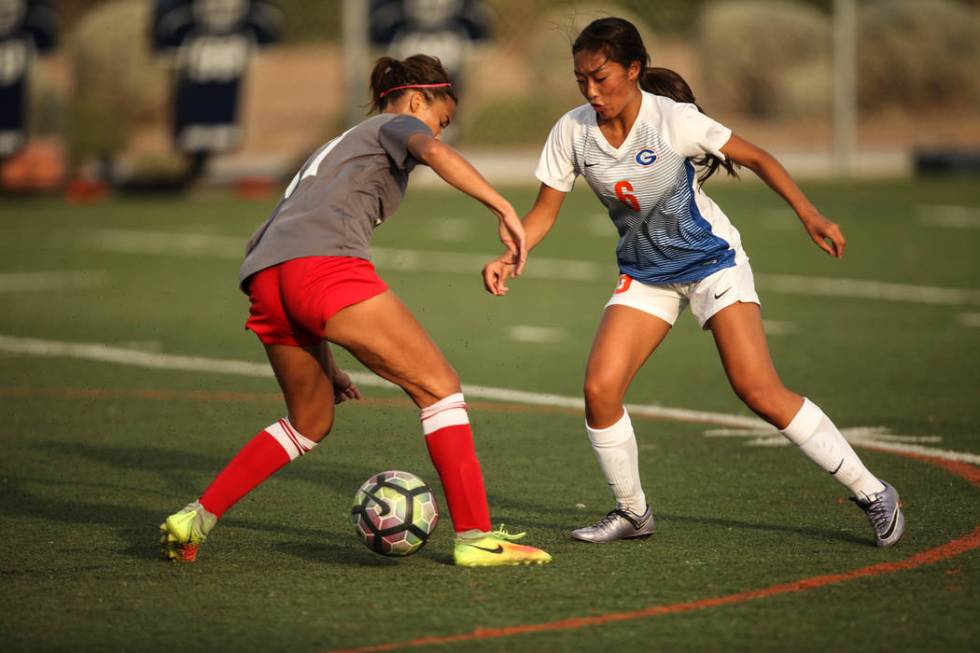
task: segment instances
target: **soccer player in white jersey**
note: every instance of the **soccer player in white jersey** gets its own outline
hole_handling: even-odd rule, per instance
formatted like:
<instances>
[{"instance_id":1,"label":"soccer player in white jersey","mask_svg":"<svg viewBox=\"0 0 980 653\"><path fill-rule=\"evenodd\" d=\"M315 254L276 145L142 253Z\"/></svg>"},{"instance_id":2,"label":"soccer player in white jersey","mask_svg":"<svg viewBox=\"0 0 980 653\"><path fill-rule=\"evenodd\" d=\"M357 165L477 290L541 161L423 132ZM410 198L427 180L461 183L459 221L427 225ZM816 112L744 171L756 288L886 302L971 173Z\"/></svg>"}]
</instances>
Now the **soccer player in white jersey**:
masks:
<instances>
[{"instance_id":1,"label":"soccer player in white jersey","mask_svg":"<svg viewBox=\"0 0 980 653\"><path fill-rule=\"evenodd\" d=\"M623 402L628 386L638 370L663 341L680 312L688 305L703 329L711 330L732 388L751 410L783 432L804 454L848 488L873 525L877 546L892 546L902 536L905 522L896 490L869 471L833 423L816 404L784 387L771 363L750 265L737 231L719 207L701 189L702 182L721 166L734 175L735 164L750 168L793 208L813 242L828 254L840 258L846 242L838 226L822 216L773 157L702 113L685 81L673 71L648 67L649 57L636 27L621 18L603 18L590 23L573 43L574 72L580 90L588 103L565 114L551 131L535 174L541 183L537 200L524 220L529 249L537 245L554 225L564 198L581 175L607 209L620 237L617 247L620 281L607 305L588 360L584 385L587 434L616 500L616 508L593 525L572 531L574 539L597 543L651 535L655 522L640 482L635 434ZM507 293L506 281L516 268L508 252L484 268L485 288L496 296Z\"/></svg>"},{"instance_id":2,"label":"soccer player in white jersey","mask_svg":"<svg viewBox=\"0 0 980 653\"><path fill-rule=\"evenodd\" d=\"M550 562L549 553L513 542L524 535L492 530L486 494L459 377L413 315L377 275L370 261L370 244L374 229L394 213L406 191L410 173L417 164L427 164L449 184L483 203L499 221L499 236L519 262L526 258L523 227L512 207L460 154L437 139L456 114L456 94L439 59L417 54L402 61L382 56L370 76L374 110L379 112L316 150L295 177L274 211L250 239L239 275L241 288L252 301L247 326L262 342L286 402L288 415L254 435L197 499L167 518L161 526L164 557L191 563L210 530L225 512L284 465L310 452L332 429L335 403L361 397L349 376L335 365L328 343L344 347L373 372L401 387L420 409L421 424L429 454L441 480L456 535L454 562L462 566L493 566Z\"/></svg>"}]
</instances>

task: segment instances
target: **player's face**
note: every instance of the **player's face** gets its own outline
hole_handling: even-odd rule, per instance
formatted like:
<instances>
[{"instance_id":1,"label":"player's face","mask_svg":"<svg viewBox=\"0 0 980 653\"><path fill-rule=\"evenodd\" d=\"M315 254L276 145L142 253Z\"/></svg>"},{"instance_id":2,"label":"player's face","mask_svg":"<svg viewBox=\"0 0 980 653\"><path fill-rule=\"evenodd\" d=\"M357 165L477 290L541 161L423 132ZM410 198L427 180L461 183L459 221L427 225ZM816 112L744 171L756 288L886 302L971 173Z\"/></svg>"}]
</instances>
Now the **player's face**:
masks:
<instances>
[{"instance_id":1,"label":"player's face","mask_svg":"<svg viewBox=\"0 0 980 653\"><path fill-rule=\"evenodd\" d=\"M447 97L438 97L429 102L423 93L413 93L410 97L407 108L407 112L425 123L432 131L434 137L439 138L441 131L449 126L454 117L456 109L455 101Z\"/></svg>"},{"instance_id":2,"label":"player's face","mask_svg":"<svg viewBox=\"0 0 980 653\"><path fill-rule=\"evenodd\" d=\"M608 58L604 52L593 52L582 50L574 55L574 74L580 91L602 120L607 120L618 116L638 91L637 81L640 71L639 62L632 62L628 68Z\"/></svg>"}]
</instances>

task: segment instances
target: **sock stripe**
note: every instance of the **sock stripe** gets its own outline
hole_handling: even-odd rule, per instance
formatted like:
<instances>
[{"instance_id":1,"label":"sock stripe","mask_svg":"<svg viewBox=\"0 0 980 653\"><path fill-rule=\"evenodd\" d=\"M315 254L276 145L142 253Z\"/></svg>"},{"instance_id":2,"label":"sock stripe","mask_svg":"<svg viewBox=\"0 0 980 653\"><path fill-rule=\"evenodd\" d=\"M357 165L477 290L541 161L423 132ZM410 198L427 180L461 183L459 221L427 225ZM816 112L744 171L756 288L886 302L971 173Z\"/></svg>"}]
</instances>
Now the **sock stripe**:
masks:
<instances>
[{"instance_id":1,"label":"sock stripe","mask_svg":"<svg viewBox=\"0 0 980 653\"><path fill-rule=\"evenodd\" d=\"M283 425L281 420L266 428L265 432L275 439L291 460L295 459L303 454L302 450Z\"/></svg>"},{"instance_id":2,"label":"sock stripe","mask_svg":"<svg viewBox=\"0 0 980 653\"><path fill-rule=\"evenodd\" d=\"M296 446L300 453L300 457L309 451L308 447L304 446L300 439L299 435L292 427L287 419L281 419L279 422L284 428L287 434Z\"/></svg>"},{"instance_id":3,"label":"sock stripe","mask_svg":"<svg viewBox=\"0 0 980 653\"><path fill-rule=\"evenodd\" d=\"M299 455L302 456L304 452L298 441L295 436L292 430L284 419L280 419L278 423L283 429L283 431L298 452Z\"/></svg>"}]
</instances>

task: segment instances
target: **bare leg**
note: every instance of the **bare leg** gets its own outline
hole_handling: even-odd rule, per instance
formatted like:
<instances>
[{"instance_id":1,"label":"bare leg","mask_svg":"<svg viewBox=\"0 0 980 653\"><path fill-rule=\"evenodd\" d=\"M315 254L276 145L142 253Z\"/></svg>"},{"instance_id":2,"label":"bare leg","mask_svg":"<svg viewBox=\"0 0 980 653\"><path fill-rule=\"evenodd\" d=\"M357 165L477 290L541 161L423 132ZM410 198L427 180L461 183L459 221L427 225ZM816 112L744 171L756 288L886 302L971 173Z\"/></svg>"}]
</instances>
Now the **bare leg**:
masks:
<instances>
[{"instance_id":1,"label":"bare leg","mask_svg":"<svg viewBox=\"0 0 980 653\"><path fill-rule=\"evenodd\" d=\"M420 408L428 406L443 398L460 391L460 384L457 374L421 325L393 292L387 291L372 298L344 309L329 319L325 329L325 337L348 350L363 364L377 374L401 387Z\"/></svg>"},{"instance_id":2,"label":"bare leg","mask_svg":"<svg viewBox=\"0 0 980 653\"><path fill-rule=\"evenodd\" d=\"M637 443L630 419L623 405L625 394L636 373L669 332L670 326L666 321L634 308L615 305L606 309L588 360L584 390L587 416L586 431L600 467L616 500L616 510L594 526L572 531L572 537L590 542L609 541L622 538L644 537L652 533L653 526L639 474Z\"/></svg>"},{"instance_id":3,"label":"bare leg","mask_svg":"<svg viewBox=\"0 0 980 653\"><path fill-rule=\"evenodd\" d=\"M622 406L626 391L639 369L665 338L671 327L666 321L644 312L625 306L614 305L607 308L597 332L587 364L584 392L585 396L587 421L593 427L599 429L608 427L617 421L623 414Z\"/></svg>"},{"instance_id":4,"label":"bare leg","mask_svg":"<svg viewBox=\"0 0 980 653\"><path fill-rule=\"evenodd\" d=\"M727 376L734 391L751 410L778 428L785 428L799 411L803 403L803 398L784 387L773 365L768 348L758 304L739 302L724 308L709 320L708 325L712 332Z\"/></svg>"},{"instance_id":5,"label":"bare leg","mask_svg":"<svg viewBox=\"0 0 980 653\"><path fill-rule=\"evenodd\" d=\"M490 530L490 517L480 464L476 456L471 429L457 374L413 315L392 292L388 291L339 312L328 321L325 331L327 339L344 347L375 373L401 387L422 410L420 416L429 454L442 482L454 528L460 536L481 535Z\"/></svg>"},{"instance_id":6,"label":"bare leg","mask_svg":"<svg viewBox=\"0 0 980 653\"><path fill-rule=\"evenodd\" d=\"M809 458L857 496L867 500L885 489L881 481L868 471L853 449L834 424L816 405L784 387L775 371L769 354L758 305L751 303L738 303L727 307L711 318L709 325L714 335L726 373L735 391L751 410L775 426Z\"/></svg>"},{"instance_id":7,"label":"bare leg","mask_svg":"<svg viewBox=\"0 0 980 653\"><path fill-rule=\"evenodd\" d=\"M334 417L334 399L333 384L326 366L323 349L327 343L319 343L311 346L303 347L280 345L265 345L266 352L286 402L290 421L299 432L313 441L319 442L330 432Z\"/></svg>"}]
</instances>

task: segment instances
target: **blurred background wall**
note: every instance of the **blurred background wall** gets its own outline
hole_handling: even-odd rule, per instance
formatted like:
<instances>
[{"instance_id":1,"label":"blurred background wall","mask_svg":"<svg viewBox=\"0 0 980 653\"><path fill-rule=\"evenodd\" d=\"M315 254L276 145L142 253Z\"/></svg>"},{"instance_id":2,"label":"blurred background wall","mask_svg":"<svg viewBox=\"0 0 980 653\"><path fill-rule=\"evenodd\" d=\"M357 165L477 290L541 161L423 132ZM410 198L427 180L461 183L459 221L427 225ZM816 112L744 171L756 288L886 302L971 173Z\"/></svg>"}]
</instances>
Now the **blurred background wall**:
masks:
<instances>
[{"instance_id":1,"label":"blurred background wall","mask_svg":"<svg viewBox=\"0 0 980 653\"><path fill-rule=\"evenodd\" d=\"M833 163L834 0L619 0L611 2L560 0L485 0L489 37L468 43L460 70L461 102L452 139L497 181L531 181L534 160L551 126L562 113L581 103L572 74L570 45L579 28L594 18L611 15L627 17L639 26L656 65L677 69L691 84L707 113L780 156L797 175L835 175ZM120 179L179 175L186 163L172 143L173 57L151 51L149 34L154 3L149 0L60 0L57 5L62 43L51 54L34 58L29 78L28 148L3 162L5 186L40 166L59 179L105 174L97 162L111 160ZM980 152L980 0L855 0L856 175L912 175L916 156L924 152ZM317 146L334 135L349 121L350 41L345 41L344 12L363 5L356 1L278 0L282 27L277 44L254 51L241 89L243 138L238 148L211 159L202 180L218 183L246 176L287 176ZM362 70L382 51L371 46ZM428 0L431 8L458 0Z\"/></svg>"}]
</instances>

